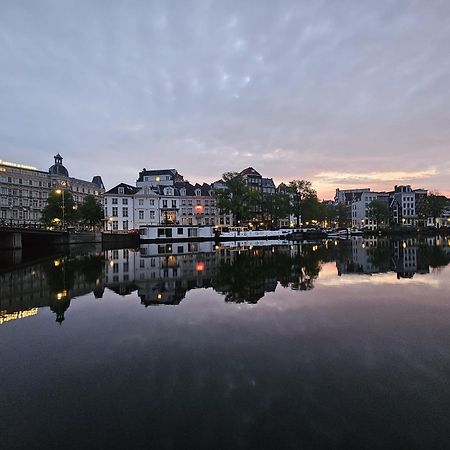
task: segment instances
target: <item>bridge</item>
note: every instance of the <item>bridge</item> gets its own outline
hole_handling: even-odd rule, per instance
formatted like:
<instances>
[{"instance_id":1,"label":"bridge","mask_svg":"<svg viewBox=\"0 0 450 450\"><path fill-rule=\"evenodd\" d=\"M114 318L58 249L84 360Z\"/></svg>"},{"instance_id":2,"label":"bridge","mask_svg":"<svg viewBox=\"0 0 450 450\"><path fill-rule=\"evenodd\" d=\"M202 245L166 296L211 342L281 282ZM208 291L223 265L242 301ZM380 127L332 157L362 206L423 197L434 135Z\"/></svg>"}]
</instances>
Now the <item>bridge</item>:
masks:
<instances>
[{"instance_id":1,"label":"bridge","mask_svg":"<svg viewBox=\"0 0 450 450\"><path fill-rule=\"evenodd\" d=\"M125 245L134 246L139 245L139 236L120 233L97 232L71 229L67 230L49 230L42 226L36 225L13 225L0 223L0 250L19 250L23 248L36 247L44 247L52 245L84 244L87 243L102 243L108 245Z\"/></svg>"},{"instance_id":2,"label":"bridge","mask_svg":"<svg viewBox=\"0 0 450 450\"><path fill-rule=\"evenodd\" d=\"M52 245L64 244L68 243L69 237L69 233L66 231L60 231L48 230L43 228L33 227L4 226L0 225L0 249L19 249L26 247Z\"/></svg>"}]
</instances>

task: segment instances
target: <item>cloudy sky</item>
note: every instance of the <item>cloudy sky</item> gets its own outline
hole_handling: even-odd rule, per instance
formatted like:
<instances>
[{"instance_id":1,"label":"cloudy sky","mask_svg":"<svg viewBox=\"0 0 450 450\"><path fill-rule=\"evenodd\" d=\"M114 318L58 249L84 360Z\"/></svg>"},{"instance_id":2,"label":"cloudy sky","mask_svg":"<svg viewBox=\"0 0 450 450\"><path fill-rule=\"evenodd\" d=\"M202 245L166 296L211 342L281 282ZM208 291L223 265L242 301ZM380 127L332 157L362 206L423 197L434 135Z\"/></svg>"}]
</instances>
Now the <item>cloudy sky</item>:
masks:
<instances>
[{"instance_id":1,"label":"cloudy sky","mask_svg":"<svg viewBox=\"0 0 450 450\"><path fill-rule=\"evenodd\" d=\"M133 184L140 169L175 167L191 181L214 181L224 172L251 166L278 181L300 178L312 180L321 197L332 197L335 188L366 186L387 190L397 183L408 183L450 194L450 0L372 0L260 1L206 0L141 1L99 0L0 0L0 159L31 164L47 170L55 153L60 152L72 176L89 179L96 174L101 174L108 188L121 181Z\"/></svg>"}]
</instances>

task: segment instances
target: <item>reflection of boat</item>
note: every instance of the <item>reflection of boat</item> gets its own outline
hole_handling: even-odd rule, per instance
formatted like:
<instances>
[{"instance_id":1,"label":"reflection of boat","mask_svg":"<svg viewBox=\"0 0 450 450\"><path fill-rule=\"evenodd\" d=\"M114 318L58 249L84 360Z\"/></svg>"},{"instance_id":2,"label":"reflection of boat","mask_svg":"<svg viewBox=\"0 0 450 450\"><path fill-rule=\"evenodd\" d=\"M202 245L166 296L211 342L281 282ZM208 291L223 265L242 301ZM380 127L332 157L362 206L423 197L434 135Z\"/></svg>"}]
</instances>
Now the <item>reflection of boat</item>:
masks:
<instances>
[{"instance_id":1,"label":"reflection of boat","mask_svg":"<svg viewBox=\"0 0 450 450\"><path fill-rule=\"evenodd\" d=\"M294 240L317 239L322 239L327 237L327 233L321 228L303 228L294 230L288 238Z\"/></svg>"},{"instance_id":2,"label":"reflection of boat","mask_svg":"<svg viewBox=\"0 0 450 450\"><path fill-rule=\"evenodd\" d=\"M275 239L286 238L294 232L299 230L291 229L267 230L253 230L243 227L229 227L220 229L219 240L260 240Z\"/></svg>"},{"instance_id":3,"label":"reflection of boat","mask_svg":"<svg viewBox=\"0 0 450 450\"><path fill-rule=\"evenodd\" d=\"M344 228L340 229L330 229L326 231L328 237L333 238L347 238L351 236L360 236L364 233L360 230L359 230L348 228Z\"/></svg>"},{"instance_id":4,"label":"reflection of boat","mask_svg":"<svg viewBox=\"0 0 450 450\"><path fill-rule=\"evenodd\" d=\"M223 247L230 248L255 247L278 246L283 245L290 245L290 241L283 239L269 239L265 240L253 240L225 241L219 246Z\"/></svg>"}]
</instances>

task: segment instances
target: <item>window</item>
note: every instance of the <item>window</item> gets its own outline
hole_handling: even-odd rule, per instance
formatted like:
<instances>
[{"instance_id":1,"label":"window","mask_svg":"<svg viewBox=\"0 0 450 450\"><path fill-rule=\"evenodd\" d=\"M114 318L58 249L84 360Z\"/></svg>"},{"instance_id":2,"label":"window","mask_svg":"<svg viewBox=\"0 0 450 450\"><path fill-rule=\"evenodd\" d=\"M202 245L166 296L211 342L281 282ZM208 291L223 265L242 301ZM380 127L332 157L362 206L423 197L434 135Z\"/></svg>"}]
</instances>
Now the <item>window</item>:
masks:
<instances>
[{"instance_id":1,"label":"window","mask_svg":"<svg viewBox=\"0 0 450 450\"><path fill-rule=\"evenodd\" d=\"M124 187L119 187L118 190L119 195L120 194L124 194Z\"/></svg>"},{"instance_id":2,"label":"window","mask_svg":"<svg viewBox=\"0 0 450 450\"><path fill-rule=\"evenodd\" d=\"M124 220L126 221L123 221L123 230L126 230L124 231L128 230L128 220Z\"/></svg>"},{"instance_id":3,"label":"window","mask_svg":"<svg viewBox=\"0 0 450 450\"><path fill-rule=\"evenodd\" d=\"M126 207L122 208L122 216L124 217L128 217L128 208L124 208Z\"/></svg>"},{"instance_id":4,"label":"window","mask_svg":"<svg viewBox=\"0 0 450 450\"><path fill-rule=\"evenodd\" d=\"M150 200L149 202L151 206L154 206L155 202L154 200Z\"/></svg>"},{"instance_id":5,"label":"window","mask_svg":"<svg viewBox=\"0 0 450 450\"><path fill-rule=\"evenodd\" d=\"M128 205L128 199L127 198L123 198L122 200L122 204L124 205Z\"/></svg>"},{"instance_id":6,"label":"window","mask_svg":"<svg viewBox=\"0 0 450 450\"><path fill-rule=\"evenodd\" d=\"M118 199L116 198L112 198L112 203L113 205L117 205L118 203Z\"/></svg>"},{"instance_id":7,"label":"window","mask_svg":"<svg viewBox=\"0 0 450 450\"><path fill-rule=\"evenodd\" d=\"M167 203L168 201L167 200L163 200L163 208L167 208Z\"/></svg>"},{"instance_id":8,"label":"window","mask_svg":"<svg viewBox=\"0 0 450 450\"><path fill-rule=\"evenodd\" d=\"M143 199L139 199L138 201L138 205L141 206L145 205L144 204L144 200Z\"/></svg>"},{"instance_id":9,"label":"window","mask_svg":"<svg viewBox=\"0 0 450 450\"><path fill-rule=\"evenodd\" d=\"M153 210L151 210L149 211L150 215L150 219L153 220L155 219L155 211Z\"/></svg>"},{"instance_id":10,"label":"window","mask_svg":"<svg viewBox=\"0 0 450 450\"><path fill-rule=\"evenodd\" d=\"M139 220L143 220L144 218L144 212L143 210L139 210L138 214L139 218Z\"/></svg>"},{"instance_id":11,"label":"window","mask_svg":"<svg viewBox=\"0 0 450 450\"><path fill-rule=\"evenodd\" d=\"M183 233L183 228L178 228L177 230L177 234L180 235L184 234Z\"/></svg>"},{"instance_id":12,"label":"window","mask_svg":"<svg viewBox=\"0 0 450 450\"><path fill-rule=\"evenodd\" d=\"M117 221L113 221L113 230L118 230L118 223Z\"/></svg>"},{"instance_id":13,"label":"window","mask_svg":"<svg viewBox=\"0 0 450 450\"><path fill-rule=\"evenodd\" d=\"M118 207L112 207L112 216L114 217L118 217Z\"/></svg>"},{"instance_id":14,"label":"window","mask_svg":"<svg viewBox=\"0 0 450 450\"><path fill-rule=\"evenodd\" d=\"M172 208L176 208L177 204L176 205L176 200L172 200Z\"/></svg>"}]
</instances>

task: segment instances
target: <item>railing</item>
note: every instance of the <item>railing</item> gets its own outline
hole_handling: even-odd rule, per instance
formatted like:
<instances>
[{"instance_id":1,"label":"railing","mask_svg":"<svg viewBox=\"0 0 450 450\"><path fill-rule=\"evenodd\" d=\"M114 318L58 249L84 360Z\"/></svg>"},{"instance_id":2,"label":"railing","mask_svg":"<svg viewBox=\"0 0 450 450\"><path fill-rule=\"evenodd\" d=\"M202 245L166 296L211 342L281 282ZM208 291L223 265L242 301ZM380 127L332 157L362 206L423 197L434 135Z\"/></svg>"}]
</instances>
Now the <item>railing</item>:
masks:
<instances>
[{"instance_id":1,"label":"railing","mask_svg":"<svg viewBox=\"0 0 450 450\"><path fill-rule=\"evenodd\" d=\"M30 222L25 220L11 219L0 219L0 227L3 228L19 228L30 229L47 230L47 226L46 226L40 222Z\"/></svg>"}]
</instances>

